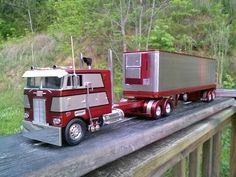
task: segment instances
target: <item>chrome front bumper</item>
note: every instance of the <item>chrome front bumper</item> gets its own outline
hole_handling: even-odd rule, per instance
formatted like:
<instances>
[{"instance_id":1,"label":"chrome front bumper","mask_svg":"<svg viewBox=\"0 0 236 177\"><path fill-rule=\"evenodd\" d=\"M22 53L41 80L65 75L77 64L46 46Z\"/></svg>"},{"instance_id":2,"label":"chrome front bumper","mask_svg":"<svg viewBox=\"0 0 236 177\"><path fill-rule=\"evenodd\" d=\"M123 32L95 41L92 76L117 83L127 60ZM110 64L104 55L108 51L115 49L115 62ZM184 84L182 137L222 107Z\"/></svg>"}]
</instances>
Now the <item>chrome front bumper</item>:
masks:
<instances>
[{"instance_id":1,"label":"chrome front bumper","mask_svg":"<svg viewBox=\"0 0 236 177\"><path fill-rule=\"evenodd\" d=\"M61 129L60 127L56 127L45 125L40 125L31 123L33 122L23 120L22 124L23 126L23 136L28 138L31 139L40 141L51 144L59 146L62 146L62 134Z\"/></svg>"}]
</instances>

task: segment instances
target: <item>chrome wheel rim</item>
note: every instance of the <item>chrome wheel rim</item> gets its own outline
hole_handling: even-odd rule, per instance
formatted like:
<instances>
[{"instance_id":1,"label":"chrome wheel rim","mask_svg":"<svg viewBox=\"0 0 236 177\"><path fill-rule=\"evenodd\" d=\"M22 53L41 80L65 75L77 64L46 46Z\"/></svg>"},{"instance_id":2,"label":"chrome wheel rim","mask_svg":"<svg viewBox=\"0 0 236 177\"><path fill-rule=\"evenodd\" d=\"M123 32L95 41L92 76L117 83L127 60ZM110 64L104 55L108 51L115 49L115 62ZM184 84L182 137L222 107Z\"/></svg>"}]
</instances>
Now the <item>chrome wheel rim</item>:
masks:
<instances>
[{"instance_id":1,"label":"chrome wheel rim","mask_svg":"<svg viewBox=\"0 0 236 177\"><path fill-rule=\"evenodd\" d=\"M212 97L210 93L208 96L208 101L211 101Z\"/></svg>"},{"instance_id":2,"label":"chrome wheel rim","mask_svg":"<svg viewBox=\"0 0 236 177\"><path fill-rule=\"evenodd\" d=\"M188 96L189 95L185 94L183 96L183 101L187 102L186 101L188 100Z\"/></svg>"},{"instance_id":3,"label":"chrome wheel rim","mask_svg":"<svg viewBox=\"0 0 236 177\"><path fill-rule=\"evenodd\" d=\"M171 111L171 107L169 103L167 103L166 108L167 109L165 109L167 114L169 114Z\"/></svg>"},{"instance_id":4,"label":"chrome wheel rim","mask_svg":"<svg viewBox=\"0 0 236 177\"><path fill-rule=\"evenodd\" d=\"M70 127L69 132L70 138L73 140L79 140L82 136L82 128L79 124L75 123L77 124L74 124Z\"/></svg>"},{"instance_id":5,"label":"chrome wheel rim","mask_svg":"<svg viewBox=\"0 0 236 177\"><path fill-rule=\"evenodd\" d=\"M212 94L212 99L214 100L216 96L214 92Z\"/></svg>"},{"instance_id":6,"label":"chrome wheel rim","mask_svg":"<svg viewBox=\"0 0 236 177\"><path fill-rule=\"evenodd\" d=\"M156 113L155 113L157 117L161 116L161 107L159 105L156 109Z\"/></svg>"}]
</instances>

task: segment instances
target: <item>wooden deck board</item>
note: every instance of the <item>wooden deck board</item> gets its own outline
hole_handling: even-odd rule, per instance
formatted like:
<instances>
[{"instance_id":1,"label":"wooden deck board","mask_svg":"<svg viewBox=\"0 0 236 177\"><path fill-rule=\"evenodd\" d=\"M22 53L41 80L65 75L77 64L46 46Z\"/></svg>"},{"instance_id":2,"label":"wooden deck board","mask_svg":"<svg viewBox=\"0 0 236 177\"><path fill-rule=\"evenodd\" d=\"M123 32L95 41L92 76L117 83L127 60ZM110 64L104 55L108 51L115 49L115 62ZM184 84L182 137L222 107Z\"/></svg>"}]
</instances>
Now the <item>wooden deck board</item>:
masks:
<instances>
[{"instance_id":1,"label":"wooden deck board","mask_svg":"<svg viewBox=\"0 0 236 177\"><path fill-rule=\"evenodd\" d=\"M25 138L20 134L0 137L0 176L72 176L81 176L95 169L146 146L154 142L170 135L193 124L229 107L234 103L234 99L218 99L211 103L194 103L177 108L173 114L169 117L153 121L147 120L141 118L128 120L124 122L106 126L98 132L90 134L82 143L77 146L71 147L59 147L29 140Z\"/></svg>"}]
</instances>

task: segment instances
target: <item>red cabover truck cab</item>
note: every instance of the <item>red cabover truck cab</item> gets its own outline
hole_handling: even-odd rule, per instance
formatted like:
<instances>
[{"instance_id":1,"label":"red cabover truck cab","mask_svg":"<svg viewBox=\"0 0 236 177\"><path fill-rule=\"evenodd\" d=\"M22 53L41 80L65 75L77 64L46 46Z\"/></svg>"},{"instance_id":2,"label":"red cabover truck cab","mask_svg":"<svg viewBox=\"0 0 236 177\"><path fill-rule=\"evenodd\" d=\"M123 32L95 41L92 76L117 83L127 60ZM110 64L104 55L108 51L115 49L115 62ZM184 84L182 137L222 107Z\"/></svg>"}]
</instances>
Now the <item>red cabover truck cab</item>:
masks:
<instances>
[{"instance_id":1,"label":"red cabover truck cab","mask_svg":"<svg viewBox=\"0 0 236 177\"><path fill-rule=\"evenodd\" d=\"M63 137L67 143L71 145L77 144L82 140L83 134L90 124L92 129L97 129L102 125L103 121L102 117L104 114L108 114L112 112L112 103L110 70L75 70L75 71L68 69L53 69L48 68L44 69L34 69L25 72L23 76L27 81L26 86L24 89L24 107L25 111L23 125L24 131L30 133L25 133L24 136L33 139L61 146Z\"/></svg>"}]
</instances>

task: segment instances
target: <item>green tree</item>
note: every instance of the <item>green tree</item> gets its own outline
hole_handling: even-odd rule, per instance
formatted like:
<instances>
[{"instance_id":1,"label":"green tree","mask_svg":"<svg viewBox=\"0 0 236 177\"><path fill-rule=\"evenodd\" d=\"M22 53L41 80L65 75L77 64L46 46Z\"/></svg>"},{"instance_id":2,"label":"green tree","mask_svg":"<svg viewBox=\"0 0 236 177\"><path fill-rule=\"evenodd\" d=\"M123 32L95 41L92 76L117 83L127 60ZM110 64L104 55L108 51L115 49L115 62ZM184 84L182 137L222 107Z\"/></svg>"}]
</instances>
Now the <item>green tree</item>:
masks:
<instances>
[{"instance_id":1,"label":"green tree","mask_svg":"<svg viewBox=\"0 0 236 177\"><path fill-rule=\"evenodd\" d=\"M159 49L163 50L174 51L175 49L175 39L170 32L171 29L170 28L164 21L159 20L157 24L153 30L150 39L150 48L155 49Z\"/></svg>"},{"instance_id":2,"label":"green tree","mask_svg":"<svg viewBox=\"0 0 236 177\"><path fill-rule=\"evenodd\" d=\"M50 10L48 5L48 1L46 0L26 0L28 1L22 0L1 0L0 7L0 38L1 38L5 40L11 37L16 37L25 36L30 30L29 16L28 12L30 11L31 16L33 23L33 28L35 32L44 31L46 31L49 24L51 24L54 16L53 15L53 11Z\"/></svg>"}]
</instances>

